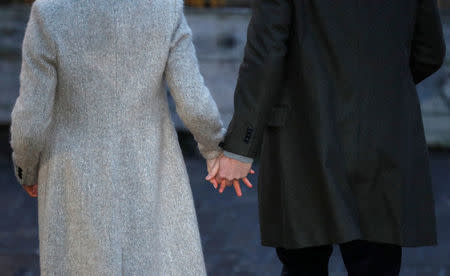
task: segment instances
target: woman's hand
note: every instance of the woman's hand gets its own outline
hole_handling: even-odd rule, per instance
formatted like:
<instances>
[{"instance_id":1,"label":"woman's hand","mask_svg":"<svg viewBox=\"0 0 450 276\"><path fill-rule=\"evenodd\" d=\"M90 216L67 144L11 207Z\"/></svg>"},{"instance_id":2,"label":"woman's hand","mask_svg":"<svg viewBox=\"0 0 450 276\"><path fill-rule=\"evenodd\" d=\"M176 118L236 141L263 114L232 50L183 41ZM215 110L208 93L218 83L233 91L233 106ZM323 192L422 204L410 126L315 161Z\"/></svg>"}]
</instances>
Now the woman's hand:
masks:
<instances>
[{"instance_id":1,"label":"woman's hand","mask_svg":"<svg viewBox=\"0 0 450 276\"><path fill-rule=\"evenodd\" d=\"M38 195L38 184L33 185L29 186L24 185L22 186L31 197L37 197Z\"/></svg>"},{"instance_id":2,"label":"woman's hand","mask_svg":"<svg viewBox=\"0 0 450 276\"><path fill-rule=\"evenodd\" d=\"M208 175L205 179L213 184L213 185L217 190L220 186L219 192L222 194L226 187L234 186L237 196L240 197L242 196L242 191L240 187L240 181L242 181L247 187L252 188L253 186L247 177L247 174L255 174L255 171L251 169L251 163L242 163L236 160L226 157L222 155L215 159L207 160L208 171ZM227 171L225 175L221 175L222 165L223 161L230 161L242 164L246 167L248 167L242 177L234 178L228 181L227 177L229 177L229 173ZM223 165L223 167L227 167L226 162Z\"/></svg>"},{"instance_id":3,"label":"woman's hand","mask_svg":"<svg viewBox=\"0 0 450 276\"><path fill-rule=\"evenodd\" d=\"M214 188L217 189L219 184L218 183L216 179L216 175L218 174L219 170L220 158L221 156L218 157L213 159L207 160L206 161L207 165L208 175L206 178L206 180L213 184Z\"/></svg>"},{"instance_id":4,"label":"woman's hand","mask_svg":"<svg viewBox=\"0 0 450 276\"><path fill-rule=\"evenodd\" d=\"M234 179L230 181L224 178L221 178L219 192L222 194L226 187L234 186L237 196L240 197L242 196L242 191L240 187L240 181L242 181L248 188L252 188L253 186L246 176L240 179ZM249 174L255 174L255 171L252 169L250 169Z\"/></svg>"}]
</instances>

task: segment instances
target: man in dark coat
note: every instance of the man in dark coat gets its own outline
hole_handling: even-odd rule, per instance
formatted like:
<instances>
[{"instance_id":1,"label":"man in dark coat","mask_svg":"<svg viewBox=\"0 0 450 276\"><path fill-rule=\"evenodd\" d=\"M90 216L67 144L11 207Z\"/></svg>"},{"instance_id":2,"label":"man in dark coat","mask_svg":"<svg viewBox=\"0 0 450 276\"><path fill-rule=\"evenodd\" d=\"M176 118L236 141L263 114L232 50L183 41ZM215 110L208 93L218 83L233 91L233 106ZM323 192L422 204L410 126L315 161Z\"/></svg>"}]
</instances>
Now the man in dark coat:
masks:
<instances>
[{"instance_id":1,"label":"man in dark coat","mask_svg":"<svg viewBox=\"0 0 450 276\"><path fill-rule=\"evenodd\" d=\"M349 275L399 275L402 246L424 246L436 244L435 216L427 151L419 102L415 85L439 69L443 62L445 49L436 0L344 0L254 0L253 15L248 28L248 40L235 94L235 112L222 146L226 157L220 160L220 169L217 179L235 180L243 178L249 171L253 159L260 151L260 169L258 189L261 233L263 245L277 248L278 255L284 265L283 275L325 275L333 244L339 244Z\"/></svg>"}]
</instances>

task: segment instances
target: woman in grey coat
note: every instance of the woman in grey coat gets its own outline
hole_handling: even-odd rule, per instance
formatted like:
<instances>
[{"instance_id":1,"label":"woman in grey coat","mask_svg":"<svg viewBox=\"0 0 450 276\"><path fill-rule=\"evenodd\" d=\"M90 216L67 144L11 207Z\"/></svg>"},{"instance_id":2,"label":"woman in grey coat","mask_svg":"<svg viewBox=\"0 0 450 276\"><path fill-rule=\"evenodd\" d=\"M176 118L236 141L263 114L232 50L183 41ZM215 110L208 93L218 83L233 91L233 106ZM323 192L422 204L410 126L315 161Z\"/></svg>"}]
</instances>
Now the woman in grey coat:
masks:
<instances>
[{"instance_id":1,"label":"woman in grey coat","mask_svg":"<svg viewBox=\"0 0 450 276\"><path fill-rule=\"evenodd\" d=\"M23 58L20 93L12 112L11 143L16 176L22 186L37 185L41 275L206 275L195 211L187 173L167 103L165 79L176 103L178 113L197 141L202 155L212 162L221 154L219 147L224 131L217 107L204 83L199 71L190 29L184 17L182 0L38 0L33 4L23 43Z\"/></svg>"}]
</instances>

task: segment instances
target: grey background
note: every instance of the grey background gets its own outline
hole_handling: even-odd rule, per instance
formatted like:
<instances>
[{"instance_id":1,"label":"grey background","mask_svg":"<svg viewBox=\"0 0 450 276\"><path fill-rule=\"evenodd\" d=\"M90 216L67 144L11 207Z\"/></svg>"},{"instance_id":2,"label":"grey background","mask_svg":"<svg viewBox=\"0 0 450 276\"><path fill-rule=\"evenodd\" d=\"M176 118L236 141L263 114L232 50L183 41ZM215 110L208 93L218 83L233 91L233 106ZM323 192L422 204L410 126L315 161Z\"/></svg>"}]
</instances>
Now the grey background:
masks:
<instances>
[{"instance_id":1,"label":"grey background","mask_svg":"<svg viewBox=\"0 0 450 276\"><path fill-rule=\"evenodd\" d=\"M226 125L231 119L233 108L233 94L246 40L246 30L251 14L250 10L246 8L231 8L209 9L187 8L186 13L188 21L193 31L195 43L202 73L209 88L218 105ZM10 120L10 114L18 94L20 65L20 50L23 34L30 10L28 5L15 4L0 6L0 124L8 124ZM422 108L427 140L430 145L436 147L450 147L450 55L447 55L444 67L432 77L418 86ZM442 18L446 40L450 46L450 16L449 12L442 12ZM185 130L181 122L177 120L177 127L181 130Z\"/></svg>"}]
</instances>

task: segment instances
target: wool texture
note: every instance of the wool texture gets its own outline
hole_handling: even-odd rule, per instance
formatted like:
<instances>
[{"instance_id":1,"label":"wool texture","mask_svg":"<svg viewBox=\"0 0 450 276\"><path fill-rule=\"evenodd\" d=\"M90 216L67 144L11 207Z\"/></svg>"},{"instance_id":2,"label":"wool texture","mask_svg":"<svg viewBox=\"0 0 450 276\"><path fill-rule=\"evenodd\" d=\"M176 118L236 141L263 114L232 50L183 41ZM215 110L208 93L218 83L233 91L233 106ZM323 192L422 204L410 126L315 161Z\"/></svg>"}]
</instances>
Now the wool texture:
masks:
<instances>
[{"instance_id":1,"label":"wool texture","mask_svg":"<svg viewBox=\"0 0 450 276\"><path fill-rule=\"evenodd\" d=\"M38 184L38 210L41 275L188 275L197 276L206 274L193 198L185 165L168 105L166 87L170 90L176 104L177 112L198 143L202 155L209 160L221 154L218 145L225 133L218 109L200 74L191 32L184 15L182 0L38 0L33 4L23 43L23 60L20 78L20 92L11 115L11 142L16 177L21 185Z\"/></svg>"}]
</instances>

